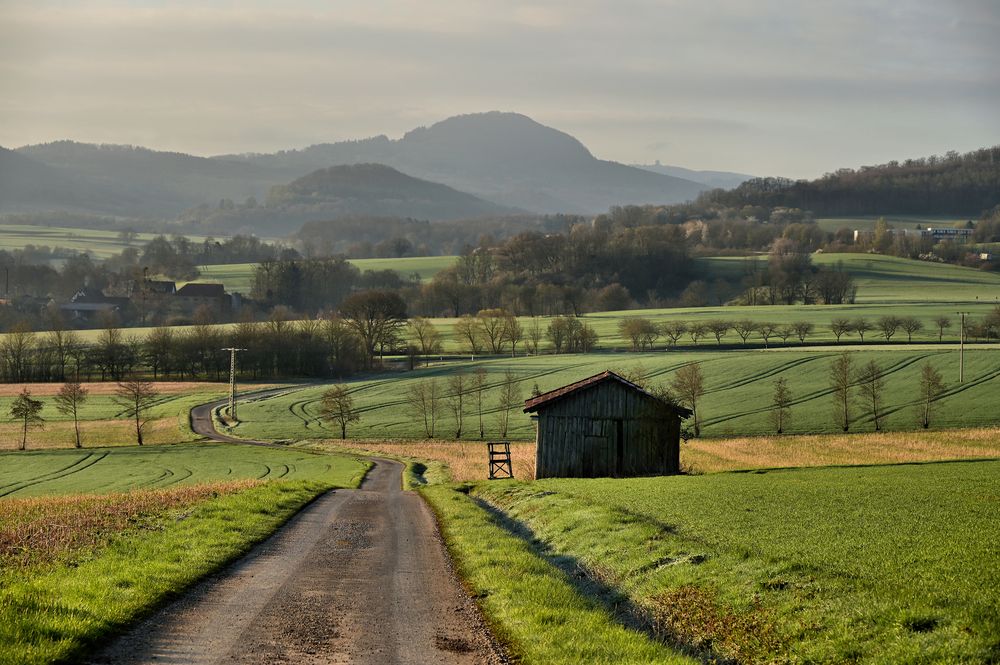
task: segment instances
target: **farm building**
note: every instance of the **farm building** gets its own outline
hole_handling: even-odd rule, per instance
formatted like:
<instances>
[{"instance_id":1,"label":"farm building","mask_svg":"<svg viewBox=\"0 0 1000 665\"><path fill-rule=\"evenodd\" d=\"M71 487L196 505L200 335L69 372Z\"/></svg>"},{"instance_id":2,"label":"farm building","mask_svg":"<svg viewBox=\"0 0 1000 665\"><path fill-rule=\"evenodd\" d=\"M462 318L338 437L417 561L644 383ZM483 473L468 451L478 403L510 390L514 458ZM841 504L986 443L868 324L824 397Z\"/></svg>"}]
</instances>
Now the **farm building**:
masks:
<instances>
[{"instance_id":1,"label":"farm building","mask_svg":"<svg viewBox=\"0 0 1000 665\"><path fill-rule=\"evenodd\" d=\"M692 412L654 396L639 386L610 371L600 374L526 400L524 412L536 414L536 478L557 477L620 477L679 473L680 422Z\"/></svg>"}]
</instances>

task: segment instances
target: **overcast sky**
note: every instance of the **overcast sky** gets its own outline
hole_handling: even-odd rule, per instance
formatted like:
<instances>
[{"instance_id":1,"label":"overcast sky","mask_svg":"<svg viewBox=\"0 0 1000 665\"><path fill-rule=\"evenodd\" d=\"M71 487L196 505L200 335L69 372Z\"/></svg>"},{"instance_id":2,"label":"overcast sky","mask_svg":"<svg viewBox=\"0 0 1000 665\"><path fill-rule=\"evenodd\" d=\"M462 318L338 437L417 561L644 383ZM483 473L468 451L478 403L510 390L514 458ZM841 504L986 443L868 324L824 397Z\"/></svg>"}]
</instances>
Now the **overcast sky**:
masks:
<instances>
[{"instance_id":1,"label":"overcast sky","mask_svg":"<svg viewBox=\"0 0 1000 665\"><path fill-rule=\"evenodd\" d=\"M0 145L10 147L65 138L93 142L128 143L198 154L273 150L385 133L391 137L455 114L491 110L518 111L576 136L600 158L799 177L815 176L836 168L1000 144L1000 0L891 0L720 0L506 2L495 0L361 0L256 2L53 2L0 0Z\"/></svg>"}]
</instances>

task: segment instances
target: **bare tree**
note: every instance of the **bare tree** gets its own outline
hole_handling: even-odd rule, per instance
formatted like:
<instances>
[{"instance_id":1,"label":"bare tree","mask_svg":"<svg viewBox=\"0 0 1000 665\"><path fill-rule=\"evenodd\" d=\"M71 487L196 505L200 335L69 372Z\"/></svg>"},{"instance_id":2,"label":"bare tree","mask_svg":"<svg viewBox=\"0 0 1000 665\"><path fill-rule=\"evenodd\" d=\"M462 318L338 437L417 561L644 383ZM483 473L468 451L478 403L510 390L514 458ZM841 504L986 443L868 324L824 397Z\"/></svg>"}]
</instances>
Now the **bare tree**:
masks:
<instances>
[{"instance_id":1,"label":"bare tree","mask_svg":"<svg viewBox=\"0 0 1000 665\"><path fill-rule=\"evenodd\" d=\"M436 379L431 379L413 382L406 393L406 400L412 415L423 422L425 436L432 439L435 435L440 396Z\"/></svg>"},{"instance_id":2,"label":"bare tree","mask_svg":"<svg viewBox=\"0 0 1000 665\"><path fill-rule=\"evenodd\" d=\"M25 451L28 429L41 429L44 425L44 419L41 415L44 402L32 398L28 387L23 387L18 397L13 400L9 412L12 419L21 423L22 429L22 437L19 446L19 450Z\"/></svg>"},{"instance_id":3,"label":"bare tree","mask_svg":"<svg viewBox=\"0 0 1000 665\"><path fill-rule=\"evenodd\" d=\"M938 328L939 332L939 342L943 341L943 337L944 331L952 326L952 322L950 318L946 316L940 316L934 319L934 325Z\"/></svg>"},{"instance_id":4,"label":"bare tree","mask_svg":"<svg viewBox=\"0 0 1000 665\"><path fill-rule=\"evenodd\" d=\"M499 434L500 439L506 439L508 433L510 413L521 401L521 395L520 382L511 370L506 370L500 388L498 400L498 411L496 416Z\"/></svg>"},{"instance_id":5,"label":"bare tree","mask_svg":"<svg viewBox=\"0 0 1000 665\"><path fill-rule=\"evenodd\" d=\"M417 342L417 347L422 356L426 356L440 353L442 345L440 332L431 320L421 317L413 317L409 321L410 332Z\"/></svg>"},{"instance_id":6,"label":"bare tree","mask_svg":"<svg viewBox=\"0 0 1000 665\"><path fill-rule=\"evenodd\" d=\"M787 385L787 379L784 377L778 377L774 383L774 390L772 400L771 418L777 433L782 434L787 423L791 417L792 394Z\"/></svg>"},{"instance_id":7,"label":"bare tree","mask_svg":"<svg viewBox=\"0 0 1000 665\"><path fill-rule=\"evenodd\" d=\"M851 419L851 389L853 378L853 359L851 355L845 352L834 359L831 364L829 374L830 384L834 406L835 420L845 433L849 430Z\"/></svg>"},{"instance_id":8,"label":"bare tree","mask_svg":"<svg viewBox=\"0 0 1000 665\"><path fill-rule=\"evenodd\" d=\"M660 329L661 334L669 340L669 346L676 346L679 340L688 330L687 324L681 321L669 321L661 324Z\"/></svg>"},{"instance_id":9,"label":"bare tree","mask_svg":"<svg viewBox=\"0 0 1000 665\"><path fill-rule=\"evenodd\" d=\"M68 382L63 384L54 399L57 410L64 415L73 417L75 432L75 448L81 448L82 444L79 423L79 416L78 412L79 408L86 400L88 396L88 391L78 382Z\"/></svg>"},{"instance_id":10,"label":"bare tree","mask_svg":"<svg viewBox=\"0 0 1000 665\"><path fill-rule=\"evenodd\" d=\"M788 341L786 340L794 334L794 328L789 324L784 324L777 329L775 334L781 339L783 344Z\"/></svg>"},{"instance_id":11,"label":"bare tree","mask_svg":"<svg viewBox=\"0 0 1000 665\"><path fill-rule=\"evenodd\" d=\"M715 336L718 345L721 345L721 340L728 332L732 328L732 324L730 322L722 320L712 320L705 324L708 331L709 331Z\"/></svg>"},{"instance_id":12,"label":"bare tree","mask_svg":"<svg viewBox=\"0 0 1000 665\"><path fill-rule=\"evenodd\" d=\"M461 372L456 372L449 377L448 382L448 392L446 398L446 405L455 423L455 439L461 439L463 431L464 417L464 396L466 388L465 381L465 375Z\"/></svg>"},{"instance_id":13,"label":"bare tree","mask_svg":"<svg viewBox=\"0 0 1000 665\"><path fill-rule=\"evenodd\" d=\"M475 317L466 315L459 318L454 325L455 336L464 344L467 351L474 356L480 354L482 347L482 341L480 327Z\"/></svg>"},{"instance_id":14,"label":"bare tree","mask_svg":"<svg viewBox=\"0 0 1000 665\"><path fill-rule=\"evenodd\" d=\"M651 349L655 340L659 335L659 329L650 319L639 317L628 317L623 319L619 323L619 332L622 336L630 341L633 351L638 351Z\"/></svg>"},{"instance_id":15,"label":"bare tree","mask_svg":"<svg viewBox=\"0 0 1000 665\"><path fill-rule=\"evenodd\" d=\"M328 389L322 394L320 419L338 423L341 431L341 439L346 439L347 429L348 424L360 421L360 414L354 406L353 399L345 386L337 385Z\"/></svg>"},{"instance_id":16,"label":"bare tree","mask_svg":"<svg viewBox=\"0 0 1000 665\"><path fill-rule=\"evenodd\" d=\"M764 342L766 349L769 345L769 339L776 334L778 327L776 324L768 322L765 322L756 324L756 331Z\"/></svg>"},{"instance_id":17,"label":"bare tree","mask_svg":"<svg viewBox=\"0 0 1000 665\"><path fill-rule=\"evenodd\" d=\"M115 393L114 400L125 409L125 416L134 422L138 446L143 446L143 433L149 419L149 413L159 394L155 387L152 383L134 377L123 381L119 381Z\"/></svg>"},{"instance_id":18,"label":"bare tree","mask_svg":"<svg viewBox=\"0 0 1000 665\"><path fill-rule=\"evenodd\" d=\"M477 319L482 337L488 342L491 353L496 354L501 353L504 342L504 329L507 313L501 309L486 309L478 311Z\"/></svg>"},{"instance_id":19,"label":"bare tree","mask_svg":"<svg viewBox=\"0 0 1000 665\"><path fill-rule=\"evenodd\" d=\"M688 334L693 344L698 345L698 340L706 336L709 332L706 324L699 322L693 322L688 327Z\"/></svg>"},{"instance_id":20,"label":"bare tree","mask_svg":"<svg viewBox=\"0 0 1000 665\"><path fill-rule=\"evenodd\" d=\"M917 405L918 420L924 429L930 428L933 411L939 398L943 395L946 389L946 385L940 372L928 361L922 367L919 386L920 400Z\"/></svg>"},{"instance_id":21,"label":"bare tree","mask_svg":"<svg viewBox=\"0 0 1000 665\"><path fill-rule=\"evenodd\" d=\"M473 373L471 385L471 389L475 396L476 402L479 426L479 435L480 439L485 438L484 413L484 393L487 381L487 371L482 367L477 367Z\"/></svg>"},{"instance_id":22,"label":"bare tree","mask_svg":"<svg viewBox=\"0 0 1000 665\"><path fill-rule=\"evenodd\" d=\"M882 334L886 342L889 342L901 326L901 320L894 316L881 316L877 321L878 328Z\"/></svg>"},{"instance_id":23,"label":"bare tree","mask_svg":"<svg viewBox=\"0 0 1000 665\"><path fill-rule=\"evenodd\" d=\"M910 316L900 319L900 327L907 333L908 343L912 343L912 335L920 331L924 328L923 323L914 317Z\"/></svg>"},{"instance_id":24,"label":"bare tree","mask_svg":"<svg viewBox=\"0 0 1000 665\"><path fill-rule=\"evenodd\" d=\"M544 338L544 332L537 317L532 317L530 325L528 327L526 344L530 353L536 356L539 352L541 342Z\"/></svg>"},{"instance_id":25,"label":"bare tree","mask_svg":"<svg viewBox=\"0 0 1000 665\"><path fill-rule=\"evenodd\" d=\"M871 414L876 431L881 431L882 420L884 416L882 408L885 384L884 373L882 369L875 360L871 360L862 366L858 374L857 383L858 392L861 403Z\"/></svg>"},{"instance_id":26,"label":"bare tree","mask_svg":"<svg viewBox=\"0 0 1000 665\"><path fill-rule=\"evenodd\" d=\"M741 338L743 345L746 345L748 339L756 329L756 324L753 320L745 319L743 320L739 320L733 323L732 327L740 338Z\"/></svg>"},{"instance_id":27,"label":"bare tree","mask_svg":"<svg viewBox=\"0 0 1000 665\"><path fill-rule=\"evenodd\" d=\"M516 316L508 313L504 318L501 334L501 344L506 343L510 345L512 357L516 356L516 347L524 338L524 330Z\"/></svg>"},{"instance_id":28,"label":"bare tree","mask_svg":"<svg viewBox=\"0 0 1000 665\"><path fill-rule=\"evenodd\" d=\"M705 392L703 375L701 370L700 363L695 362L681 367L676 373L671 383L671 390L681 402L691 409L694 422L694 436L700 436L700 420L697 408L698 402Z\"/></svg>"},{"instance_id":29,"label":"bare tree","mask_svg":"<svg viewBox=\"0 0 1000 665\"><path fill-rule=\"evenodd\" d=\"M874 329L871 323L866 318L860 317L851 322L851 329L858 334L862 343L864 342L864 337L865 333Z\"/></svg>"},{"instance_id":30,"label":"bare tree","mask_svg":"<svg viewBox=\"0 0 1000 665\"><path fill-rule=\"evenodd\" d=\"M834 318L830 324L830 329L835 336L838 343L841 341L842 336L848 333L852 330L852 324L847 318Z\"/></svg>"},{"instance_id":31,"label":"bare tree","mask_svg":"<svg viewBox=\"0 0 1000 665\"><path fill-rule=\"evenodd\" d=\"M804 321L800 321L792 324L792 326L794 333L798 338L800 342L804 343L806 337L812 333L815 327L813 323Z\"/></svg>"}]
</instances>

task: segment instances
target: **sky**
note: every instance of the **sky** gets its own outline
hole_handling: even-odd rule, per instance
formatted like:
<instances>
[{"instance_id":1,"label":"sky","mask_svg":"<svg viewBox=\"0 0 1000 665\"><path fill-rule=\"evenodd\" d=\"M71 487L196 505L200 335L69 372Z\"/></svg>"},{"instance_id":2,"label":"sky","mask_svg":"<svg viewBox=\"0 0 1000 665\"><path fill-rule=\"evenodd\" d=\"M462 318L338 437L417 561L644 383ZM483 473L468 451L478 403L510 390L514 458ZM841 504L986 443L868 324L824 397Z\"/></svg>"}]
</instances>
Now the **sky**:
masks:
<instances>
[{"instance_id":1,"label":"sky","mask_svg":"<svg viewBox=\"0 0 1000 665\"><path fill-rule=\"evenodd\" d=\"M0 146L12 147L61 139L128 144L206 155L235 152L265 152L382 134L397 138L407 131L457 114L493 110L516 111L578 137L597 157L628 163L653 163L791 177L814 177L834 169L1000 144L1000 0L659 0L558 0L531 2L484 0L356 0L63 2L43 0L0 0Z\"/></svg>"}]
</instances>

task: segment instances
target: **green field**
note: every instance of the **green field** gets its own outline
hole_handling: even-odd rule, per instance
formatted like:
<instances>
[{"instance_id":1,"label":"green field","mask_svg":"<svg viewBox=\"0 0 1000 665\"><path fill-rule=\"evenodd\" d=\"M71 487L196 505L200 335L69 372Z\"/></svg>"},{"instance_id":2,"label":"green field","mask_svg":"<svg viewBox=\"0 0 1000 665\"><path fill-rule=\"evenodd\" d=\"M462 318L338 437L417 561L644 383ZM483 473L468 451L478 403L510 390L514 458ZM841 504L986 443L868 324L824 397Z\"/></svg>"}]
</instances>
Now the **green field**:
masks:
<instances>
[{"instance_id":1,"label":"green field","mask_svg":"<svg viewBox=\"0 0 1000 665\"><path fill-rule=\"evenodd\" d=\"M159 235L151 233L139 233L134 241L130 244L121 239L118 231L28 225L0 224L0 249L12 250L23 249L26 245L58 247L82 253L86 252L96 259L104 259L117 254L129 246L139 247ZM194 242L199 243L205 240L205 236L187 236Z\"/></svg>"},{"instance_id":2,"label":"green field","mask_svg":"<svg viewBox=\"0 0 1000 665\"><path fill-rule=\"evenodd\" d=\"M866 216L821 218L816 220L817 225L825 231L834 232L842 228L847 228L853 230L873 230L878 219L883 217L892 228L913 228L917 226L943 226L948 227L952 226L957 222L967 222L968 218L958 218L951 216L905 216L887 215L889 216Z\"/></svg>"},{"instance_id":3,"label":"green field","mask_svg":"<svg viewBox=\"0 0 1000 665\"><path fill-rule=\"evenodd\" d=\"M455 263L456 256L429 256L424 257L385 258L369 259L350 259L349 261L362 271L370 271L393 270L399 273L402 278L407 279L416 274L420 281L429 281L435 274ZM220 282L224 284L227 291L248 294L252 288L254 263L243 263L241 264L219 264L198 266L201 275L194 282Z\"/></svg>"},{"instance_id":4,"label":"green field","mask_svg":"<svg viewBox=\"0 0 1000 665\"><path fill-rule=\"evenodd\" d=\"M0 453L0 497L45 496L63 494L116 492L139 488L148 489L243 479L314 481L335 479L338 484L345 483L362 468L356 462L345 463L344 458L301 451L217 443L196 443L158 446L33 451Z\"/></svg>"},{"instance_id":5,"label":"green field","mask_svg":"<svg viewBox=\"0 0 1000 665\"><path fill-rule=\"evenodd\" d=\"M488 371L488 388L484 397L488 436L496 436L498 392L505 371L511 370L520 382L522 397L526 398L536 383L543 392L607 370L643 367L652 383L669 383L676 369L691 362L701 362L707 393L699 405L703 436L717 437L772 433L769 414L774 379L785 377L794 397L789 433L838 432L833 416L827 370L836 350L726 351L572 354L436 364L410 373L347 383L362 417L348 432L354 438L423 438L423 427L405 405L406 391L416 381L439 378L443 393L447 376L481 367ZM962 427L1000 423L1000 350L975 349L966 352L966 383L957 384L958 350L932 347L918 350L888 347L854 353L856 367L872 358L881 364L887 376L885 429L913 429L916 424L913 406L918 397L918 380L923 362L929 362L941 371L949 385L946 395L939 401L934 427ZM325 386L314 386L244 405L240 410L241 423L234 430L240 437L273 439L325 438L337 435L334 428L318 419L319 401ZM533 423L518 409L511 414L510 439L534 439ZM465 437L478 439L478 414L467 391L465 403ZM453 421L441 406L438 435L447 438L453 433ZM853 431L871 431L871 419L857 406Z\"/></svg>"},{"instance_id":6,"label":"green field","mask_svg":"<svg viewBox=\"0 0 1000 665\"><path fill-rule=\"evenodd\" d=\"M552 614L544 599L535 598L518 608L529 619L508 616L509 591L523 576L539 577L538 564L504 554L488 555L496 543L507 543L503 551L529 550L563 571L562 578L619 609L633 603L662 635L707 660L730 657L738 662L851 662L874 663L995 662L1000 656L1000 551L995 546L1000 539L1000 461L857 467L620 480L547 480L530 483L486 482L471 486L471 496L500 510L498 518L477 517L467 496L442 488L425 491L445 520L445 532L458 564L494 620L532 645L530 635L519 634L520 625ZM459 531L467 524L481 530L474 541ZM585 645L591 636L584 632L572 638ZM526 662L547 662L533 656Z\"/></svg>"}]
</instances>

